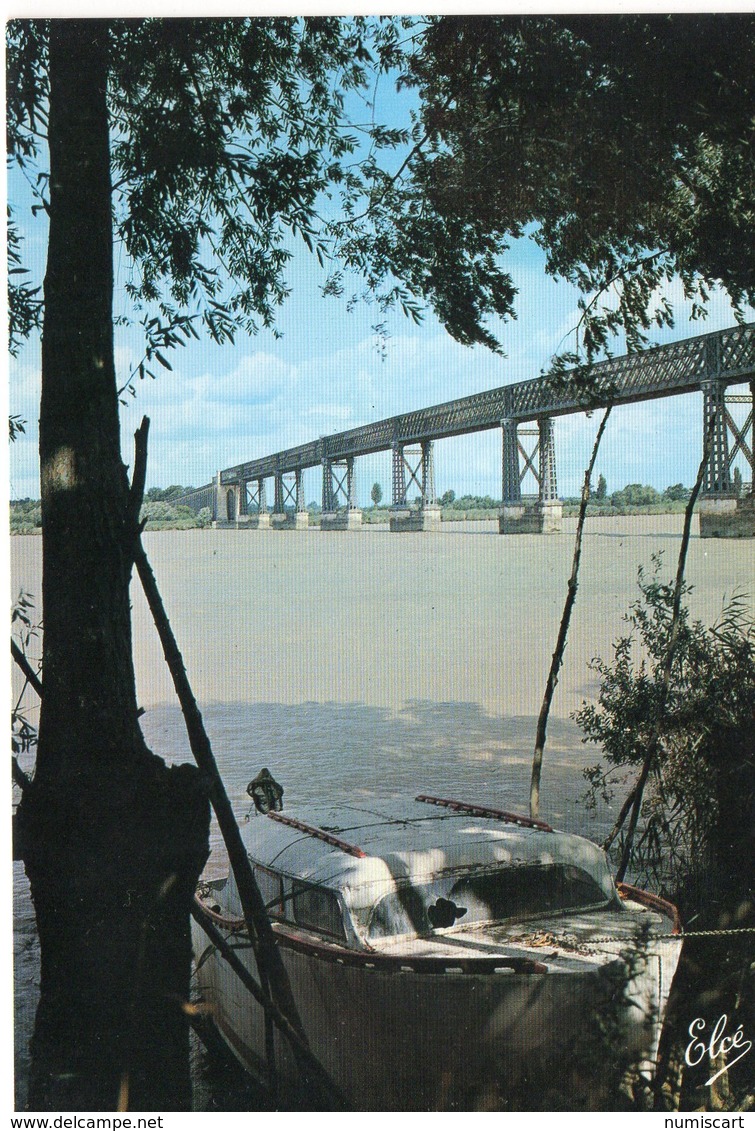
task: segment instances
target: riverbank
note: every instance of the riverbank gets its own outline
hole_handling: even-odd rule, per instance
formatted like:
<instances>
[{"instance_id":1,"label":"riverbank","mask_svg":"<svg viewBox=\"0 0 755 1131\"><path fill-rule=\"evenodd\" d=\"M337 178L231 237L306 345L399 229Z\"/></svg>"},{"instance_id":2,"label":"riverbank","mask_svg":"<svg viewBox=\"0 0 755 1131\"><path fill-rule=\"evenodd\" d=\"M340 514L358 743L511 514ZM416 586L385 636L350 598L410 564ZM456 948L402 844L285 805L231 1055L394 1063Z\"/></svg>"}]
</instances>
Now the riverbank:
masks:
<instances>
[{"instance_id":1,"label":"riverbank","mask_svg":"<svg viewBox=\"0 0 755 1131\"><path fill-rule=\"evenodd\" d=\"M163 517L146 517L146 531L164 531L198 529L208 529L212 526L209 509L194 515L188 507L172 508L165 504L148 504L153 508L162 507ZM627 505L615 506L597 503L590 503L587 513L590 518L614 518L627 515L636 516L684 514L685 501L671 500L651 505ZM441 523L478 522L497 522L501 504L491 507L479 508L449 507L441 508ZM32 509L20 504L12 504L10 530L11 535L26 534L41 534L41 515L39 504L35 503ZM388 525L392 511L386 507L371 507L362 509L362 525ZM563 501L563 517L576 517L579 511L579 503L574 501ZM320 510L309 509L309 526L320 527ZM182 512L170 516L170 510Z\"/></svg>"}]
</instances>

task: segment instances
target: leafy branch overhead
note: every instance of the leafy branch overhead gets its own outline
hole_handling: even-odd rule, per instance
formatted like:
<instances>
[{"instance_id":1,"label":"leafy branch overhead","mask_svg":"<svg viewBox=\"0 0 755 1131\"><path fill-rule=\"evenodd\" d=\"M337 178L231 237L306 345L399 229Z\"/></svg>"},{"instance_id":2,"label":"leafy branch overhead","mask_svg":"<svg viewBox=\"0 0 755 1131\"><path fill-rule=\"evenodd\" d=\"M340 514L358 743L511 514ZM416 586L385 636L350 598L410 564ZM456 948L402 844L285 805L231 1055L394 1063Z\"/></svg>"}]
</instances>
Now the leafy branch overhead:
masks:
<instances>
[{"instance_id":1,"label":"leafy branch overhead","mask_svg":"<svg viewBox=\"0 0 755 1131\"><path fill-rule=\"evenodd\" d=\"M626 16L622 17L494 17L116 20L109 22L109 105L114 218L128 273L124 290L145 330L145 354L123 388L202 329L219 343L275 326L277 308L290 291L288 271L298 242L315 254L326 273L325 294L341 294L355 272L382 309L395 306L417 321L428 303L454 339L499 350L500 322L515 317L516 289L506 257L511 240L528 235L545 250L548 271L575 284L583 294L574 349L564 354L570 364L608 352L613 334L623 331L629 350L643 347L650 329L673 322L669 285L677 277L697 316L719 284L740 307L755 300L755 257L751 237L755 213L755 54L752 16ZM8 149L45 208L48 23L31 20L8 24ZM36 289L13 274L10 309L14 343L38 326L40 309Z\"/></svg>"},{"instance_id":2,"label":"leafy branch overhead","mask_svg":"<svg viewBox=\"0 0 755 1131\"><path fill-rule=\"evenodd\" d=\"M368 99L376 76L397 64L402 20L307 19L110 21L108 102L115 230L129 268L124 291L145 331L146 353L126 382L149 375L149 362L165 365L162 348L183 344L202 328L217 342L232 341L239 330L254 334L263 326L275 332L276 310L288 293L287 271L298 239L327 267L338 251L330 215L342 207L336 196L354 201L368 191L374 152L406 144L406 130L389 128L375 119ZM48 97L46 67L48 27L44 21L18 21L9 25L9 61L13 96L9 98L10 154L30 178L46 157L43 145ZM412 297L392 281L381 298L417 312ZM30 327L19 323L15 331L22 336Z\"/></svg>"},{"instance_id":3,"label":"leafy branch overhead","mask_svg":"<svg viewBox=\"0 0 755 1131\"><path fill-rule=\"evenodd\" d=\"M736 305L755 299L755 253L751 236L755 212L755 27L752 16L621 16L443 18L432 21L412 71L421 93L423 121L430 145L414 162L413 175L429 207L442 215L452 213L493 237L529 235L545 250L549 273L573 282L583 294L577 345L589 361L606 349L614 331L623 330L630 350L642 347L652 326L671 324L673 313L666 285L677 276L696 316L702 314L712 288L721 284Z\"/></svg>"}]
</instances>

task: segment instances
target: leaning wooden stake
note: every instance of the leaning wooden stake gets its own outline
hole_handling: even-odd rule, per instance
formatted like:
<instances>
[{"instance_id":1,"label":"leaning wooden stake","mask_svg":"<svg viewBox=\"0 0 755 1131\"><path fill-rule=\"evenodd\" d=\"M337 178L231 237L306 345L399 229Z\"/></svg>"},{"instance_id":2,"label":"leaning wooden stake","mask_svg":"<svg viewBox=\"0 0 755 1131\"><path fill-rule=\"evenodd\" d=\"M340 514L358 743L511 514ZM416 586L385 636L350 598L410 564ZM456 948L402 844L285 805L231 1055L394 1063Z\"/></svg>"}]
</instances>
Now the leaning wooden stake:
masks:
<instances>
[{"instance_id":1,"label":"leaning wooden stake","mask_svg":"<svg viewBox=\"0 0 755 1131\"><path fill-rule=\"evenodd\" d=\"M661 731L671 683L671 675L678 639L684 576L694 507L698 497L710 456L716 415L712 415L707 428L703 448L703 456L700 463L695 483L686 507L683 530L679 553L673 598L669 642L664 661L657 714L642 767L631 793L631 809L625 801L621 814L629 814L629 821L616 878L618 883L624 879L630 860L634 837L640 813L644 791L650 771L659 753L661 742Z\"/></svg>"},{"instance_id":2,"label":"leaning wooden stake","mask_svg":"<svg viewBox=\"0 0 755 1131\"><path fill-rule=\"evenodd\" d=\"M226 792L186 671L183 659L168 619L156 581L142 545L139 531L134 548L134 560L161 642L164 654L182 710L193 755L204 776L209 797L227 848L229 859L237 884L243 913L253 946L264 993L272 999L306 1047L307 1041L277 944L249 860L230 801ZM143 482L149 420L145 417L135 436L135 459L134 484ZM299 1050L295 1049L301 1071L307 1076L307 1065Z\"/></svg>"},{"instance_id":3,"label":"leaning wooden stake","mask_svg":"<svg viewBox=\"0 0 755 1131\"><path fill-rule=\"evenodd\" d=\"M572 569L555 650L553 656L538 721L530 787L530 817L535 818L539 816L540 787L543 757L549 713L563 659L570 620L577 593L583 529L590 495L590 485L599 448L611 410L610 405L605 412L598 431L583 484L575 542Z\"/></svg>"}]
</instances>

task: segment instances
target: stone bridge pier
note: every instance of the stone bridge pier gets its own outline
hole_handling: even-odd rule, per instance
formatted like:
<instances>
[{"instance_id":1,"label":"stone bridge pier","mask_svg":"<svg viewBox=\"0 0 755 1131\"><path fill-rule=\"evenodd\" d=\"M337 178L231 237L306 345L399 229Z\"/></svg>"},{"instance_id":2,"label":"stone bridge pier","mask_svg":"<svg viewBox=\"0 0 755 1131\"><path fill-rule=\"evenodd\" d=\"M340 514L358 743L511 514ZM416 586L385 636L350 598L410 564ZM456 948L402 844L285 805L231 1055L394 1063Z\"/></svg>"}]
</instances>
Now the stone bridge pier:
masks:
<instances>
[{"instance_id":1,"label":"stone bridge pier","mask_svg":"<svg viewBox=\"0 0 755 1131\"><path fill-rule=\"evenodd\" d=\"M221 472L217 472L215 483L214 527L230 526L235 527L240 524L245 524L246 516L246 496L241 482L222 483L221 479Z\"/></svg>"},{"instance_id":2,"label":"stone bridge pier","mask_svg":"<svg viewBox=\"0 0 755 1131\"><path fill-rule=\"evenodd\" d=\"M394 442L392 449L392 503L389 520L391 532L440 531L441 513L437 500L435 487L433 441L425 438L417 444ZM411 503L408 497L413 487L418 493Z\"/></svg>"},{"instance_id":3,"label":"stone bridge pier","mask_svg":"<svg viewBox=\"0 0 755 1131\"><path fill-rule=\"evenodd\" d=\"M502 419L502 509L499 519L499 533L504 534L527 533L559 533L562 529L562 504L558 497L557 486L553 421L551 417L543 416L537 420L537 428L519 431L519 421L512 417ZM522 498L521 484L529 471L538 483L538 495L536 500ZM528 453L519 435L536 437L534 448Z\"/></svg>"},{"instance_id":4,"label":"stone bridge pier","mask_svg":"<svg viewBox=\"0 0 755 1131\"><path fill-rule=\"evenodd\" d=\"M362 512L357 503L354 470L355 458L351 456L341 459L334 459L324 456L322 460L323 477L322 488L321 530L328 531L359 530L362 524Z\"/></svg>"}]
</instances>

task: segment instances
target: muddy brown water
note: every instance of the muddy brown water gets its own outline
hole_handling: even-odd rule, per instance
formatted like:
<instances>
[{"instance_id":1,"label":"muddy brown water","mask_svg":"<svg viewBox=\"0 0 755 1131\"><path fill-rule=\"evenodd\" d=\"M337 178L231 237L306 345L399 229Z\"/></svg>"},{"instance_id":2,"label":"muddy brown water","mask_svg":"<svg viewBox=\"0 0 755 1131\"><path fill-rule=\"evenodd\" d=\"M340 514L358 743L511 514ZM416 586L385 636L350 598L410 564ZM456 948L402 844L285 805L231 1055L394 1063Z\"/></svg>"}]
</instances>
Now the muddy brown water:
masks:
<instances>
[{"instance_id":1,"label":"muddy brown water","mask_svg":"<svg viewBox=\"0 0 755 1131\"><path fill-rule=\"evenodd\" d=\"M182 531L146 533L144 542L230 795L242 821L249 810L245 784L265 765L285 788L284 803L422 791L526 811L535 725L560 619L573 552L574 520L566 520L563 535L498 537L494 523L450 524L439 533L391 535L385 526L365 526L360 532ZM589 815L580 802L585 786L582 769L598 760L596 750L583 745L570 713L598 692L589 659L611 654L611 643L626 629L621 617L637 597L637 569L662 550L664 579L673 578L682 526L682 515L597 518L587 522L579 586L566 657L552 707L542 784L542 816L555 825L599 839L613 821L610 807ZM189 746L149 612L137 582L133 586L135 659L143 729L152 750L170 760L190 760ZM695 535L690 546L687 569L692 615L712 624L728 597L755 593L755 548L750 540L701 540ZM38 983L38 948L23 867L14 865L16 1106L24 1107L30 1037ZM26 535L11 540L12 589L41 594L41 538ZM232 1110L230 1095L209 1095L198 1068L198 1109ZM226 861L216 832L208 872L221 873Z\"/></svg>"}]
</instances>

